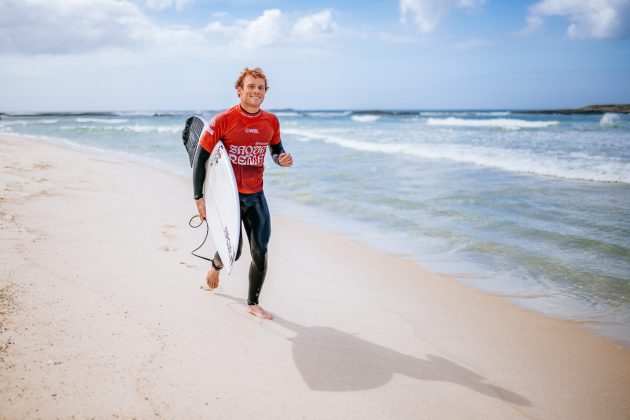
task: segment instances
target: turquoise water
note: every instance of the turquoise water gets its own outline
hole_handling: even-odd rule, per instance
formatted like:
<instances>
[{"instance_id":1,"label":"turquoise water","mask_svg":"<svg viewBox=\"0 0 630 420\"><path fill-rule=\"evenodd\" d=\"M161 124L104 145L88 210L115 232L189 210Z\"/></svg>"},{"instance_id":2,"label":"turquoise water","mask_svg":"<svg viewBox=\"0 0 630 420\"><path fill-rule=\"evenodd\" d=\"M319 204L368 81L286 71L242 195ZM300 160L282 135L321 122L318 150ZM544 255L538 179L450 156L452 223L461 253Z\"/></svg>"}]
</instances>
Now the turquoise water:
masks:
<instances>
[{"instance_id":1,"label":"turquoise water","mask_svg":"<svg viewBox=\"0 0 630 420\"><path fill-rule=\"evenodd\" d=\"M432 270L459 276L464 282L507 297L527 307L555 317L582 321L599 333L630 344L630 117L616 114L594 115L536 115L505 111L446 111L354 112L342 111L278 111L285 148L293 154L297 164L290 170L279 169L268 159L265 186L273 211L295 217L320 228L338 232L390 252L396 252ZM0 120L0 132L38 136L53 141L95 148L127 157L189 177L190 168L180 135L186 117L194 113L210 119L214 112L188 111L135 113L5 115Z\"/></svg>"}]
</instances>

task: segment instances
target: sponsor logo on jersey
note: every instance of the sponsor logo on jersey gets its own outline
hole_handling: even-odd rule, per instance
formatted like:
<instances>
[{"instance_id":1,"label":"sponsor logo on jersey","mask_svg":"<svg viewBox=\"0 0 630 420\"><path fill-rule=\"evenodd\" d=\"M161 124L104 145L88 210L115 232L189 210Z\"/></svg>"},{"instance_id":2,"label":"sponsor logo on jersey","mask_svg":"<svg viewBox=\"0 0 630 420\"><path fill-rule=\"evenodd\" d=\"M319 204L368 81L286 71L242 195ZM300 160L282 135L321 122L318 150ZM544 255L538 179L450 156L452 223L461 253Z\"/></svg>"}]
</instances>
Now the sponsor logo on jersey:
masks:
<instances>
[{"instance_id":1,"label":"sponsor logo on jersey","mask_svg":"<svg viewBox=\"0 0 630 420\"><path fill-rule=\"evenodd\" d=\"M258 128L246 128L244 129L245 133L252 134L259 134L259 132Z\"/></svg>"},{"instance_id":2,"label":"sponsor logo on jersey","mask_svg":"<svg viewBox=\"0 0 630 420\"><path fill-rule=\"evenodd\" d=\"M263 166L265 155L267 149L267 145L251 146L244 146L230 145L229 153L230 159L233 164L240 165L259 166Z\"/></svg>"}]
</instances>

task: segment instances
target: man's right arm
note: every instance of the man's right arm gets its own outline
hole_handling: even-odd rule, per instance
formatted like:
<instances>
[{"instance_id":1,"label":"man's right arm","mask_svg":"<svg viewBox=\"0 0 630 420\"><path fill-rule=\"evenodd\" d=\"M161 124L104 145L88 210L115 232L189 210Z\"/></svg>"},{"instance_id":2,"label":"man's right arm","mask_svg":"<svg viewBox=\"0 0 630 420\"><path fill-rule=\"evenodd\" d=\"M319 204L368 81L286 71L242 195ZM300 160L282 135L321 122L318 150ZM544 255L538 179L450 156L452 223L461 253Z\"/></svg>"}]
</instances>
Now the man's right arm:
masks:
<instances>
[{"instance_id":1,"label":"man's right arm","mask_svg":"<svg viewBox=\"0 0 630 420\"><path fill-rule=\"evenodd\" d=\"M203 187L206 175L206 163L210 155L211 154L200 145L198 145L195 154L193 165L193 177L194 195L199 213L199 216L203 219L205 219L205 202L203 198Z\"/></svg>"}]
</instances>

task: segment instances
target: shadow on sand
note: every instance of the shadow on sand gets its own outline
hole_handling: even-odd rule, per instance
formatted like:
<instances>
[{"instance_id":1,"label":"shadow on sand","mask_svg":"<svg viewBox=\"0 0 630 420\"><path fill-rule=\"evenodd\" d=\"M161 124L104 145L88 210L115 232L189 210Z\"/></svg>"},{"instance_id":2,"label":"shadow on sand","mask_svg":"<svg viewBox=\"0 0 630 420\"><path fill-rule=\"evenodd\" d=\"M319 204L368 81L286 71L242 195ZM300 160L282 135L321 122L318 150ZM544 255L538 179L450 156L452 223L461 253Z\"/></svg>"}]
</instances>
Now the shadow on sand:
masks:
<instances>
[{"instance_id":1,"label":"shadow on sand","mask_svg":"<svg viewBox=\"0 0 630 420\"><path fill-rule=\"evenodd\" d=\"M292 352L296 367L310 389L321 391L349 391L364 390L379 387L390 381L395 373L420 380L448 382L467 387L477 392L506 402L523 406L532 405L527 399L511 391L488 383L482 376L449 360L436 355L426 354L425 359L410 356L364 340L354 335L346 333L330 327L306 327L274 315L274 320L270 321L294 333L294 337L288 339L292 344ZM216 295L238 302L245 305L245 300L218 293Z\"/></svg>"}]
</instances>

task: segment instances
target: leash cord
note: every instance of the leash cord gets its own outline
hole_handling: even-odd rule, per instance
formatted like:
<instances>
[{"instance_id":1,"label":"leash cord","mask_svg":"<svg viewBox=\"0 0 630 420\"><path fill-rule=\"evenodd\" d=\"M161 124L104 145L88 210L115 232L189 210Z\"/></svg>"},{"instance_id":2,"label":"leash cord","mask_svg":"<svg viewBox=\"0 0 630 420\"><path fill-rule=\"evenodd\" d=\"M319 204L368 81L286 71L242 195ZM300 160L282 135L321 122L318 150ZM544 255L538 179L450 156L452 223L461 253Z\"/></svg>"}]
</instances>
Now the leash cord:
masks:
<instances>
[{"instance_id":1,"label":"leash cord","mask_svg":"<svg viewBox=\"0 0 630 420\"><path fill-rule=\"evenodd\" d=\"M207 258L197 254L195 252L201 248L205 243L207 239L209 232L209 227L207 221L203 219L201 219L199 215L194 215L189 221L188 225L192 228L199 228L205 221L206 228L206 232L203 241L198 247L191 251L191 254L196 257L212 262L212 259ZM195 218L199 218L200 220L199 224L195 225L191 224Z\"/></svg>"}]
</instances>

